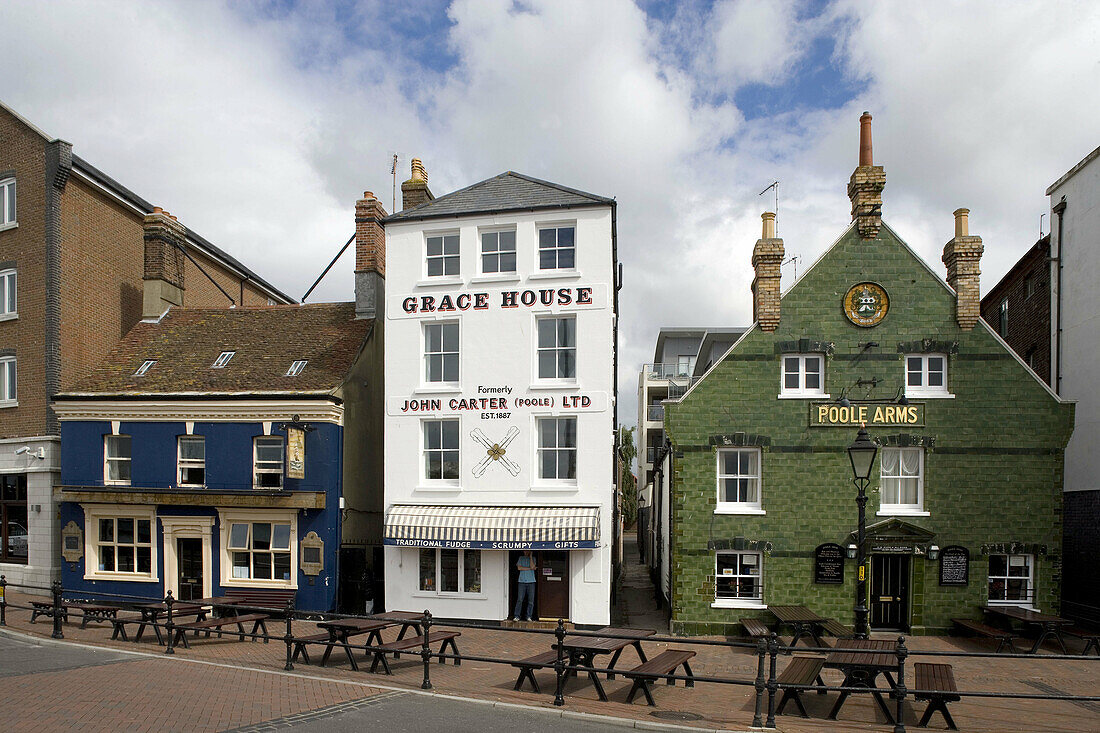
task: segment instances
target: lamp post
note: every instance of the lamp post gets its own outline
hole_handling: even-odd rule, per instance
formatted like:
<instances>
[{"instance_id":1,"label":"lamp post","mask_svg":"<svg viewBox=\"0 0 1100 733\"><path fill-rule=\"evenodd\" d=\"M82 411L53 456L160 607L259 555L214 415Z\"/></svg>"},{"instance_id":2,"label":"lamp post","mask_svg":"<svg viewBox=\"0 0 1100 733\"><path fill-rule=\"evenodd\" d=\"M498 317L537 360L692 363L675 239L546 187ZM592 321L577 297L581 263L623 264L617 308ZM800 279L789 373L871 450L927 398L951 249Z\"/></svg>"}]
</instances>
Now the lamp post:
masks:
<instances>
[{"instance_id":1,"label":"lamp post","mask_svg":"<svg viewBox=\"0 0 1100 733\"><path fill-rule=\"evenodd\" d=\"M864 427L861 425L855 441L847 448L853 472L853 480L858 490L857 498L858 516L856 549L857 559L857 577L855 615L855 631L857 638L864 639L868 637L868 610L866 606L866 573L865 569L866 555L865 547L866 507L867 500L866 489L877 452L878 447L870 438Z\"/></svg>"}]
</instances>

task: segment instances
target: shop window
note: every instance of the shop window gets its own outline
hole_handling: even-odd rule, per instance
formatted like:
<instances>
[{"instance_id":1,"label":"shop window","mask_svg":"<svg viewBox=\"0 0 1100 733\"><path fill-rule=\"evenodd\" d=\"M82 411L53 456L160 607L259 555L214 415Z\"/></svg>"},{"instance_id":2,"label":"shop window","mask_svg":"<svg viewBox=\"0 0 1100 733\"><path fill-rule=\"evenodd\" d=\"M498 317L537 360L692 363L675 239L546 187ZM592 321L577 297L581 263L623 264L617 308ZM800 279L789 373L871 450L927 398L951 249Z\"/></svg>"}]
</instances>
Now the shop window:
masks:
<instances>
[{"instance_id":1,"label":"shop window","mask_svg":"<svg viewBox=\"0 0 1100 733\"><path fill-rule=\"evenodd\" d=\"M947 356L940 354L930 354L926 355L907 355L905 359L906 365L906 386L905 391L907 397L931 397L948 395L947 380Z\"/></svg>"},{"instance_id":2,"label":"shop window","mask_svg":"<svg viewBox=\"0 0 1100 733\"><path fill-rule=\"evenodd\" d=\"M1007 554L994 554L989 556L988 590L988 599L990 604L1021 605L1031 606L1033 601L1034 561L1033 555Z\"/></svg>"},{"instance_id":3,"label":"shop window","mask_svg":"<svg viewBox=\"0 0 1100 733\"><path fill-rule=\"evenodd\" d=\"M104 435L104 483L108 485L131 485L131 436L125 435Z\"/></svg>"},{"instance_id":4,"label":"shop window","mask_svg":"<svg viewBox=\"0 0 1100 733\"><path fill-rule=\"evenodd\" d=\"M510 273L516 272L517 267L516 256L516 230L481 232L481 262L483 274Z\"/></svg>"},{"instance_id":5,"label":"shop window","mask_svg":"<svg viewBox=\"0 0 1100 733\"><path fill-rule=\"evenodd\" d=\"M28 557L27 475L23 474L0 474L0 562L26 564Z\"/></svg>"},{"instance_id":6,"label":"shop window","mask_svg":"<svg viewBox=\"0 0 1100 733\"><path fill-rule=\"evenodd\" d=\"M419 552L419 591L459 595L481 593L481 554L479 550L464 550L437 548L422 548Z\"/></svg>"},{"instance_id":7,"label":"shop window","mask_svg":"<svg viewBox=\"0 0 1100 733\"><path fill-rule=\"evenodd\" d=\"M762 563L762 554L755 552L722 551L715 554L715 606L724 607L755 607L763 604Z\"/></svg>"},{"instance_id":8,"label":"shop window","mask_svg":"<svg viewBox=\"0 0 1100 733\"><path fill-rule=\"evenodd\" d=\"M782 360L783 370L781 377L781 396L800 397L824 397L824 357L820 354L809 354L807 355L784 355Z\"/></svg>"},{"instance_id":9,"label":"shop window","mask_svg":"<svg viewBox=\"0 0 1100 733\"><path fill-rule=\"evenodd\" d=\"M898 448L884 447L881 452L880 464L881 478L881 513L903 514L923 511L923 475L924 453L923 448Z\"/></svg>"},{"instance_id":10,"label":"shop window","mask_svg":"<svg viewBox=\"0 0 1100 733\"><path fill-rule=\"evenodd\" d=\"M539 250L539 269L543 270L564 269L575 269L575 228L571 226L559 226L561 227L543 228L538 230Z\"/></svg>"},{"instance_id":11,"label":"shop window","mask_svg":"<svg viewBox=\"0 0 1100 733\"><path fill-rule=\"evenodd\" d=\"M287 523L263 522L230 522L227 546L231 557L231 578L239 580L270 580L287 583L291 582L291 525Z\"/></svg>"},{"instance_id":12,"label":"shop window","mask_svg":"<svg viewBox=\"0 0 1100 733\"><path fill-rule=\"evenodd\" d=\"M264 436L254 438L254 488L283 488L284 461L283 437L279 436Z\"/></svg>"},{"instance_id":13,"label":"shop window","mask_svg":"<svg viewBox=\"0 0 1100 733\"><path fill-rule=\"evenodd\" d=\"M739 449L722 449L717 452L717 509L735 512L745 510L760 510L762 505L760 488L761 478L761 451L756 448L743 448Z\"/></svg>"},{"instance_id":14,"label":"shop window","mask_svg":"<svg viewBox=\"0 0 1100 733\"><path fill-rule=\"evenodd\" d=\"M430 323L424 325L424 381L430 384L457 384L459 380L459 323Z\"/></svg>"},{"instance_id":15,"label":"shop window","mask_svg":"<svg viewBox=\"0 0 1100 733\"><path fill-rule=\"evenodd\" d=\"M544 418L538 420L538 444L539 478L551 480L576 480L577 444L577 420L573 417L568 418Z\"/></svg>"},{"instance_id":16,"label":"shop window","mask_svg":"<svg viewBox=\"0 0 1100 733\"><path fill-rule=\"evenodd\" d=\"M178 462L177 485L182 486L203 486L205 482L205 441L203 436L180 436L178 440Z\"/></svg>"},{"instance_id":17,"label":"shop window","mask_svg":"<svg viewBox=\"0 0 1100 733\"><path fill-rule=\"evenodd\" d=\"M424 480L446 480L457 481L459 477L459 420L427 420L423 422L423 438Z\"/></svg>"},{"instance_id":18,"label":"shop window","mask_svg":"<svg viewBox=\"0 0 1100 733\"><path fill-rule=\"evenodd\" d=\"M460 272L459 243L459 235L456 233L427 236L426 241L426 257L427 275L430 277L457 276Z\"/></svg>"},{"instance_id":19,"label":"shop window","mask_svg":"<svg viewBox=\"0 0 1100 733\"><path fill-rule=\"evenodd\" d=\"M537 321L538 343L538 379L576 379L576 318L571 316L558 318L542 318Z\"/></svg>"}]
</instances>

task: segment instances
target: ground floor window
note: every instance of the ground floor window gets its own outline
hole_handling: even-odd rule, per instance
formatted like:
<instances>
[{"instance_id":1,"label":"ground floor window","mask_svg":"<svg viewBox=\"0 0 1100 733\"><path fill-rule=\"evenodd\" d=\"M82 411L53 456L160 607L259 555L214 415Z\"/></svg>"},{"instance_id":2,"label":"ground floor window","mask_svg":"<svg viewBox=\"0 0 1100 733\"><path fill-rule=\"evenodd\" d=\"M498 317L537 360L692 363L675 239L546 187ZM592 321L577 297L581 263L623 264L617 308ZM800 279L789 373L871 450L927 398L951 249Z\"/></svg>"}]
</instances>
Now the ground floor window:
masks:
<instances>
[{"instance_id":1,"label":"ground floor window","mask_svg":"<svg viewBox=\"0 0 1100 733\"><path fill-rule=\"evenodd\" d=\"M716 552L715 569L715 602L746 602L761 603L763 598L762 567L762 555L756 552L729 552Z\"/></svg>"},{"instance_id":2,"label":"ground floor window","mask_svg":"<svg viewBox=\"0 0 1100 733\"><path fill-rule=\"evenodd\" d=\"M462 550L438 548L422 548L419 552L419 590L429 592L463 594L481 594L481 552L477 550Z\"/></svg>"},{"instance_id":3,"label":"ground floor window","mask_svg":"<svg viewBox=\"0 0 1100 733\"><path fill-rule=\"evenodd\" d=\"M28 556L27 474L0 474L0 561L12 563L26 563Z\"/></svg>"},{"instance_id":4,"label":"ground floor window","mask_svg":"<svg viewBox=\"0 0 1100 733\"><path fill-rule=\"evenodd\" d=\"M221 584L231 587L297 587L298 559L297 510L220 510Z\"/></svg>"},{"instance_id":5,"label":"ground floor window","mask_svg":"<svg viewBox=\"0 0 1100 733\"><path fill-rule=\"evenodd\" d=\"M990 603L1029 604L1033 601L1034 559L1032 555L1005 554L989 555L989 593L988 598Z\"/></svg>"},{"instance_id":6,"label":"ground floor window","mask_svg":"<svg viewBox=\"0 0 1100 733\"><path fill-rule=\"evenodd\" d=\"M84 505L85 578L92 580L104 579L150 581L157 580L157 547L155 506L101 505Z\"/></svg>"}]
</instances>

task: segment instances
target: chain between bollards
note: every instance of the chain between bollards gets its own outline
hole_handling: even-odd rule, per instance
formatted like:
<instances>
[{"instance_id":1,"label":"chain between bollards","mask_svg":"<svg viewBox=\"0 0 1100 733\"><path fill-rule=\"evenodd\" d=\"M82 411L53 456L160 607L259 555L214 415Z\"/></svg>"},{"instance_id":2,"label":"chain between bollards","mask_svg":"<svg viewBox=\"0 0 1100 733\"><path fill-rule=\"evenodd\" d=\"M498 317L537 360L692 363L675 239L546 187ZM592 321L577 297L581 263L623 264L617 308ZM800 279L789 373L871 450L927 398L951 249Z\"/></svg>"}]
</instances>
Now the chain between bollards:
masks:
<instances>
[{"instance_id":1,"label":"chain between bollards","mask_svg":"<svg viewBox=\"0 0 1100 733\"><path fill-rule=\"evenodd\" d=\"M564 620L559 618L555 631L557 642L556 646L557 658L554 666L556 674L556 691L554 701L554 705L559 706L564 706L564 700L563 691L565 670L564 655L564 645L565 631Z\"/></svg>"},{"instance_id":2,"label":"chain between bollards","mask_svg":"<svg viewBox=\"0 0 1100 733\"><path fill-rule=\"evenodd\" d=\"M771 728L776 728L775 715L776 702L775 697L778 689L777 674L777 659L779 643L777 633L772 631L768 640L769 668L769 677L767 681L768 697L768 710L766 722L766 727Z\"/></svg>"},{"instance_id":3,"label":"chain between bollards","mask_svg":"<svg viewBox=\"0 0 1100 733\"><path fill-rule=\"evenodd\" d=\"M53 601L52 615L53 621L53 630L51 636L56 639L60 639L64 638L62 627L62 615L64 612L62 606L62 586L60 580L54 580L51 586Z\"/></svg>"},{"instance_id":4,"label":"chain between bollards","mask_svg":"<svg viewBox=\"0 0 1100 733\"><path fill-rule=\"evenodd\" d=\"M421 652L423 667L423 681L421 687L423 689L432 689L432 685L430 679L430 663L432 655L429 641L432 618L430 611L426 609L423 616L422 627L423 640Z\"/></svg>"},{"instance_id":5,"label":"chain between bollards","mask_svg":"<svg viewBox=\"0 0 1100 733\"><path fill-rule=\"evenodd\" d=\"M164 602L166 606L166 649L165 653L170 655L174 654L173 613L173 608L175 600L170 589L166 595Z\"/></svg>"},{"instance_id":6,"label":"chain between bollards","mask_svg":"<svg viewBox=\"0 0 1100 733\"><path fill-rule=\"evenodd\" d=\"M763 638L759 638L757 642L756 652L758 660L757 674L754 685L755 689L755 704L753 721L752 726L756 728L763 727L762 709L763 701L763 696L766 689L765 670L765 660L767 653L767 644Z\"/></svg>"},{"instance_id":7,"label":"chain between bollards","mask_svg":"<svg viewBox=\"0 0 1100 733\"><path fill-rule=\"evenodd\" d=\"M908 651L905 645L903 636L898 636L895 652L897 657L897 673L896 684L892 693L897 702L894 733L905 733L905 727L903 718L904 712L903 706L907 691L904 680L905 670L905 660L908 655Z\"/></svg>"},{"instance_id":8,"label":"chain between bollards","mask_svg":"<svg viewBox=\"0 0 1100 733\"><path fill-rule=\"evenodd\" d=\"M292 622L294 611L294 606L293 599L288 599L285 609L286 621L286 631L284 639L286 646L286 661L284 670L289 671L293 670L293 645L294 639L292 631Z\"/></svg>"}]
</instances>

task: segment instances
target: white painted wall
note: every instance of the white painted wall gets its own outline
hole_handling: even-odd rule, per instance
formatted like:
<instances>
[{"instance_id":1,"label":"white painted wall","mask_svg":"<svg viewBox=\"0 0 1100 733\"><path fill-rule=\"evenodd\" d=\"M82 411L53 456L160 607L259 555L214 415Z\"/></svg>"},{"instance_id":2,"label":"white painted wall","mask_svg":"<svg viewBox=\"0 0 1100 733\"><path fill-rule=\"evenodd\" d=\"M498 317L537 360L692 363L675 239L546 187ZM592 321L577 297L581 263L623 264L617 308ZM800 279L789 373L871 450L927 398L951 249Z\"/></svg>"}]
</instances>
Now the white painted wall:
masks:
<instances>
[{"instance_id":1,"label":"white painted wall","mask_svg":"<svg viewBox=\"0 0 1100 733\"><path fill-rule=\"evenodd\" d=\"M60 478L60 439L54 435L0 440L0 473L26 474L28 493L28 564L0 563L0 571L9 583L39 586L39 589L17 588L22 592L37 594L48 594L48 587L59 575L59 558L60 530L57 505L53 502L53 488ZM14 451L25 446L31 450L16 456ZM40 449L44 458L36 457Z\"/></svg>"},{"instance_id":2,"label":"white painted wall","mask_svg":"<svg viewBox=\"0 0 1100 733\"><path fill-rule=\"evenodd\" d=\"M1057 363L1057 319L1058 293L1057 262L1052 269L1052 386L1057 385L1057 374L1061 371L1061 397L1077 401L1074 432L1067 447L1065 457L1065 491L1100 490L1100 393L1097 389L1100 379L1100 291L1096 284L1100 266L1100 148L1071 176L1048 190L1052 208L1065 197L1067 205L1063 215L1061 236L1066 246L1059 241L1058 218L1052 211L1051 220L1052 257L1062 257L1061 282L1061 323L1062 329L1061 364Z\"/></svg>"},{"instance_id":3,"label":"white painted wall","mask_svg":"<svg viewBox=\"0 0 1100 733\"><path fill-rule=\"evenodd\" d=\"M387 510L396 503L508 506L599 506L601 525L600 548L571 552L570 619L579 624L609 624L613 483L613 276L610 207L389 224L387 228L385 500ZM429 609L437 616L497 620L509 617L507 551L482 551L482 595L470 598L443 597L417 591L417 550L386 547L386 600L390 609ZM555 314L575 314L577 331L577 380L568 386L539 383L536 362L536 318ZM576 482L549 482L538 479L536 460L536 418L566 415L577 416L578 460ZM460 419L460 480L454 485L433 484L422 479L421 420L439 417ZM460 382L456 390L425 386L422 352L422 325L436 320L460 322ZM576 272L541 272L537 270L537 225L576 223ZM480 276L480 230L515 226L518 271L505 276ZM460 234L461 275L455 278L427 278L425 266L425 234L456 231ZM479 479L471 472L487 451L471 434L478 429L492 442L500 442L512 427L520 431L505 453L520 469L514 477L497 461ZM423 296L441 299L485 292L487 308L443 313L420 313ZM554 290L553 304L502 308L503 292ZM506 409L451 409L451 399L505 398ZM407 401L439 400L439 410L403 411ZM551 406L517 406L517 398L553 401ZM577 304L577 290L590 288L591 304ZM589 400L586 407L565 407L563 403L583 396ZM556 291L568 288L573 302L560 305ZM405 312L406 298L417 298L417 313ZM479 388L507 387L507 393L479 392ZM504 412L507 417L485 417Z\"/></svg>"}]
</instances>

